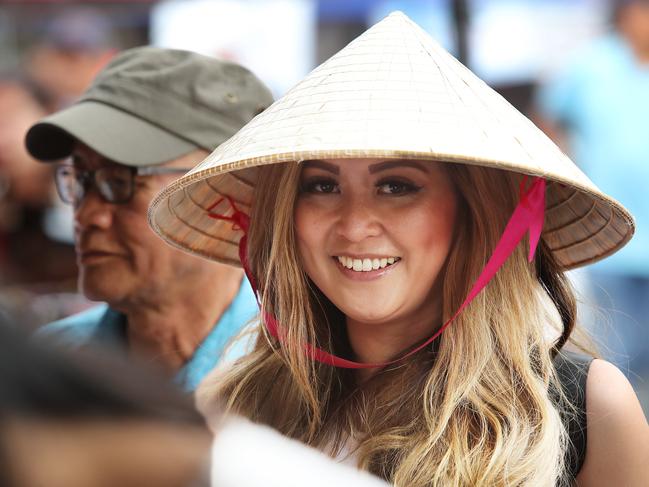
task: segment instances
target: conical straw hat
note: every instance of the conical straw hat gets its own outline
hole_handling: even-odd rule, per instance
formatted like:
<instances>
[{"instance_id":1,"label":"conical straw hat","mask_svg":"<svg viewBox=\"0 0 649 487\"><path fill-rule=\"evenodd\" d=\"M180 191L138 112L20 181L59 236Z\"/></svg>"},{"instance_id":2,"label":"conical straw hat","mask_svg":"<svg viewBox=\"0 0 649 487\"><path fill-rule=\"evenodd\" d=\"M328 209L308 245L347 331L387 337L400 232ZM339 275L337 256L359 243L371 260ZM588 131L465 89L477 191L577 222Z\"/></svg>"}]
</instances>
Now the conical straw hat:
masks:
<instances>
[{"instance_id":1,"label":"conical straw hat","mask_svg":"<svg viewBox=\"0 0 649 487\"><path fill-rule=\"evenodd\" d=\"M369 158L430 160L495 167L545 178L548 182L546 213L543 237L563 268L572 268L598 260L616 251L630 239L634 230L633 218L623 206L600 191L575 164L531 122L448 53L404 14L396 11L374 26L316 69L264 112L256 117L191 171L158 194L149 209L149 221L153 229L166 241L187 251L225 263L239 265L238 242L242 235L231 223L207 217L207 208L225 195L235 199L240 209L249 213L254 187L264 182L257 180L257 166L316 159ZM230 215L229 202L223 201L214 211Z\"/></svg>"}]
</instances>

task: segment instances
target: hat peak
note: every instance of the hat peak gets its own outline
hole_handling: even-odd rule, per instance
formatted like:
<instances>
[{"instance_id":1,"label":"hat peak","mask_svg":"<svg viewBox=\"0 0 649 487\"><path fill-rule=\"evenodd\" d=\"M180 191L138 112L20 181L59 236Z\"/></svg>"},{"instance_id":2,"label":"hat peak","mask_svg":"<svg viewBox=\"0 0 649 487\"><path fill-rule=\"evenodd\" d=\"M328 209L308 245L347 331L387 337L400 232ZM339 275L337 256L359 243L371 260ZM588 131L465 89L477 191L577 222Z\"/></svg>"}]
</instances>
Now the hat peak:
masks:
<instances>
[{"instance_id":1,"label":"hat peak","mask_svg":"<svg viewBox=\"0 0 649 487\"><path fill-rule=\"evenodd\" d=\"M403 19L411 20L403 11L399 10L395 10L391 12L390 12L386 18L386 19L391 17Z\"/></svg>"}]
</instances>

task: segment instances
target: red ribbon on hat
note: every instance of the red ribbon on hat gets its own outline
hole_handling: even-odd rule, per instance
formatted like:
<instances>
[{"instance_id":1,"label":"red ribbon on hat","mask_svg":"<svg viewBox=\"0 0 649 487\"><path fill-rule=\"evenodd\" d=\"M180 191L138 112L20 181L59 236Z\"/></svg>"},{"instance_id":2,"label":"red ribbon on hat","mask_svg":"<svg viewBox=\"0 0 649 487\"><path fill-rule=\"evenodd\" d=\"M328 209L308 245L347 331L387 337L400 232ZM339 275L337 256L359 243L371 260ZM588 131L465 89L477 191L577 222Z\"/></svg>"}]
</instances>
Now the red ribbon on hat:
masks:
<instances>
[{"instance_id":1,"label":"red ribbon on hat","mask_svg":"<svg viewBox=\"0 0 649 487\"><path fill-rule=\"evenodd\" d=\"M361 363L338 357L308 343L303 344L305 352L309 357L322 363L338 367L353 369L381 368L398 362L416 353L434 341L472 301L490 281L505 262L529 230L529 248L528 261L532 262L540 239L544 220L546 181L542 178L534 177L530 186L526 189L528 176L525 176L520 184L519 202L513 212L491 256L464 301L452 317L448 320L427 340L397 359L382 363ZM244 233L239 243L239 257L255 294L268 331L275 339L283 340L281 329L274 316L262 309L259 298L257 285L249 266L247 255L247 236L250 220L247 214L239 210L231 197L225 196L206 209L210 218L232 222L234 230L240 230ZM232 211L231 217L215 213L211 211L225 200L229 201Z\"/></svg>"}]
</instances>

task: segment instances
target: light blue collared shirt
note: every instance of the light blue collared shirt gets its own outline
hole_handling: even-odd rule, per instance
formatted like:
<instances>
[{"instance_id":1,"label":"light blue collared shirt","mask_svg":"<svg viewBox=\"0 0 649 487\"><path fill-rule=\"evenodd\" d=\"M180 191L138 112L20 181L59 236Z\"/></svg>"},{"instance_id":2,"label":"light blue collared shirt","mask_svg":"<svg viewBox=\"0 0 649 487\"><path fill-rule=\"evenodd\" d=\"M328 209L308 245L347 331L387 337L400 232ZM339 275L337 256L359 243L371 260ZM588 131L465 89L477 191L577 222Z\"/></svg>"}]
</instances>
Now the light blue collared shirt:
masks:
<instances>
[{"instance_id":1,"label":"light blue collared shirt","mask_svg":"<svg viewBox=\"0 0 649 487\"><path fill-rule=\"evenodd\" d=\"M194 391L205 376L216 366L228 344L239 332L242 328L254 318L258 311L256 299L248 281L244 278L237 295L207 336L196 350L191 358L180 370L175 378L175 382L189 392ZM83 312L46 325L37 332L37 339L52 341L67 348L78 348L91 343L123 349L128 345L126 332L127 316L111 308L105 303Z\"/></svg>"}]
</instances>

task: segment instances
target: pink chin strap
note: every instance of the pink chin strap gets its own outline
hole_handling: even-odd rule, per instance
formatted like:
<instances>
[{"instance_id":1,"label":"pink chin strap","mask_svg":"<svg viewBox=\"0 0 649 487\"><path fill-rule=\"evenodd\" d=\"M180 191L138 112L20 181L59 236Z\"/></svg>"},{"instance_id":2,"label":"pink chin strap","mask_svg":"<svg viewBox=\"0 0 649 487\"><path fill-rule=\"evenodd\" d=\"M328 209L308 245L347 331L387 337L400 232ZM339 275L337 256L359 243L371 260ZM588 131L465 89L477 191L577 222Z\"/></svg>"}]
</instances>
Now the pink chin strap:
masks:
<instances>
[{"instance_id":1,"label":"pink chin strap","mask_svg":"<svg viewBox=\"0 0 649 487\"><path fill-rule=\"evenodd\" d=\"M509 257L529 230L529 248L528 261L532 262L540 239L544 220L546 182L542 178L534 177L530 186L526 188L528 176L525 176L520 185L520 198L493 253L459 309L427 340L397 359L382 363L360 363L336 356L308 343L303 344L304 352L312 359L333 366L352 369L381 368L398 362L416 353L433 342L439 336L485 287ZM249 266L247 254L247 236L250 220L247 214L239 210L231 197L225 196L206 209L210 218L232 222L234 230L241 230L244 234L239 241L239 256L247 277L255 293L265 325L270 335L281 341L283 337L280 326L272 315L262 309L257 286ZM214 213L211 211L225 200L229 201L232 211L231 216Z\"/></svg>"}]
</instances>

